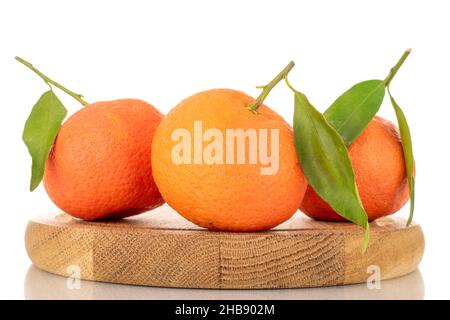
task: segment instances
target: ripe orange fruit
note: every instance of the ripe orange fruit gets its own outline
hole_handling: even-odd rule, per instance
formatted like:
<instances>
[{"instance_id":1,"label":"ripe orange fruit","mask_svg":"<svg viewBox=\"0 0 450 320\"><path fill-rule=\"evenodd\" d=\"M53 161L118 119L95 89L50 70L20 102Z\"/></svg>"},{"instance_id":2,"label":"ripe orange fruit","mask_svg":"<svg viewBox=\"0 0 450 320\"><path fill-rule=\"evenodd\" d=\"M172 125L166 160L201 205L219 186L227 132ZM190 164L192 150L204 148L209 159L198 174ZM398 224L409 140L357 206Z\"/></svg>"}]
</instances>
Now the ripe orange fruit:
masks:
<instances>
[{"instance_id":1,"label":"ripe orange fruit","mask_svg":"<svg viewBox=\"0 0 450 320\"><path fill-rule=\"evenodd\" d=\"M144 101L132 99L119 100L95 103L87 106L75 113L62 125L46 163L44 183L48 195L59 208L75 217L90 220L108 218L121 218L137 214L161 205L163 200L152 178L151 159L151 144L154 133L163 116L157 109Z\"/></svg>"},{"instance_id":2,"label":"ripe orange fruit","mask_svg":"<svg viewBox=\"0 0 450 320\"><path fill-rule=\"evenodd\" d=\"M244 93L228 89L215 89L196 94L184 100L168 113L159 126L154 136L152 148L152 164L154 179L165 201L183 216L195 224L212 230L251 231L270 229L291 217L300 206L307 184L299 165L295 149L292 128L276 113L264 105L259 106L258 114L251 113L247 108L254 99ZM263 128L275 133L278 128L279 136L279 163L278 170L272 174L262 174L260 162L256 164L250 162L250 143L248 139L244 163L237 164L237 147L229 148L221 155L224 160L226 152L231 151L234 163L218 162L210 164L203 159L197 164L194 159L190 164L186 162L180 163L173 161L173 148L177 143L174 134L180 128L191 137L195 136L195 122L200 122L205 133L211 128L226 137L227 129L238 129L258 131ZM200 146L205 153L212 139L208 141L201 141ZM193 158L195 151L195 141L189 151ZM269 149L273 138L268 132L269 140L267 144Z\"/></svg>"},{"instance_id":3,"label":"ripe orange fruit","mask_svg":"<svg viewBox=\"0 0 450 320\"><path fill-rule=\"evenodd\" d=\"M391 122L380 117L375 117L361 134L349 147L349 155L355 174L355 178L361 200L370 221L392 214L402 208L409 198L409 190L401 141L397 127ZM345 219L337 214L333 209L316 194L312 187L308 185L300 210L312 218L323 220L344 221Z\"/></svg>"}]
</instances>

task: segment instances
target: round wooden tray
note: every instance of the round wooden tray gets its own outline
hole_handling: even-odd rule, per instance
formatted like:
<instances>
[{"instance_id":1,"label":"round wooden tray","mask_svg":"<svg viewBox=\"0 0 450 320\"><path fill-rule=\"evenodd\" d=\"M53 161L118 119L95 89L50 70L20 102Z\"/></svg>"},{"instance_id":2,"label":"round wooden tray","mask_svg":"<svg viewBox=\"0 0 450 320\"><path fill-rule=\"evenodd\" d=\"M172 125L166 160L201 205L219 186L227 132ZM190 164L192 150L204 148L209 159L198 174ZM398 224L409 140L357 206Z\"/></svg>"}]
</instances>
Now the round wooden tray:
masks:
<instances>
[{"instance_id":1,"label":"round wooden tray","mask_svg":"<svg viewBox=\"0 0 450 320\"><path fill-rule=\"evenodd\" d=\"M184 219L166 205L150 212L126 220L106 222L89 222L77 220L65 214L48 214L32 219L27 226L25 239L27 251L33 263L39 268L49 272L65 276L77 276L78 270L80 279L117 283L164 287L199 288L295 288L365 283L374 270L379 270L381 279L388 279L407 274L415 270L420 262L424 251L424 237L420 226L416 224L406 227L404 220L393 217L379 219L371 224L371 240L365 256L361 254L362 229L350 223L322 222L312 220L298 213L288 221L270 231L247 233L213 232L198 227Z\"/></svg>"}]
</instances>

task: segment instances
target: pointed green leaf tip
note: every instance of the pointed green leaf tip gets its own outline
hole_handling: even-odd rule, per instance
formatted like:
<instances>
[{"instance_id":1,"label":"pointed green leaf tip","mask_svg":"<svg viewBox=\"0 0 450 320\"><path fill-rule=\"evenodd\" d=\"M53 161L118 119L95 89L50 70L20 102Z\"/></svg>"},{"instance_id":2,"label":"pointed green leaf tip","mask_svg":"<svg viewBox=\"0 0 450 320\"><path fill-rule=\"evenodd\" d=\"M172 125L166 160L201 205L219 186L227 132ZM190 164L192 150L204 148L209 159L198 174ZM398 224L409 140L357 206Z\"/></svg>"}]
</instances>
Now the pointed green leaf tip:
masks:
<instances>
[{"instance_id":1,"label":"pointed green leaf tip","mask_svg":"<svg viewBox=\"0 0 450 320\"><path fill-rule=\"evenodd\" d=\"M319 196L325 201L340 215L352 222L362 227L366 230L361 248L364 254L367 247L369 238L369 227L367 215L363 207L358 193L353 170L345 143L339 134L326 120L322 114L313 107L304 94L295 90L294 126L295 145L302 169L309 183Z\"/></svg>"},{"instance_id":2,"label":"pointed green leaf tip","mask_svg":"<svg viewBox=\"0 0 450 320\"><path fill-rule=\"evenodd\" d=\"M324 115L327 120L343 138L347 147L360 135L377 113L384 99L385 91L384 81L380 80L367 80L359 83L353 86L336 99L332 105L325 111Z\"/></svg>"},{"instance_id":3,"label":"pointed green leaf tip","mask_svg":"<svg viewBox=\"0 0 450 320\"><path fill-rule=\"evenodd\" d=\"M51 89L43 94L33 108L25 124L23 132L23 140L32 158L32 174L30 184L30 191L35 190L43 179L46 160L60 127L62 122L67 114L67 110Z\"/></svg>"}]
</instances>

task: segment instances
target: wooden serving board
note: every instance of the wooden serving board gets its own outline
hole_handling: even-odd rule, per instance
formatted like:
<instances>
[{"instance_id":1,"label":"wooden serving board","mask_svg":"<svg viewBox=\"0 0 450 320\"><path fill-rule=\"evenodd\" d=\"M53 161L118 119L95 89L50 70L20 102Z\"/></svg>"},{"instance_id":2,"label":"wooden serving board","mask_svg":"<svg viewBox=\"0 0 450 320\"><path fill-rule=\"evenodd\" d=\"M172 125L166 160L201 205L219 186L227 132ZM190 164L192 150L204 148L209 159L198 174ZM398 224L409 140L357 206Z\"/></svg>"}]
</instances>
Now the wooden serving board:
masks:
<instances>
[{"instance_id":1,"label":"wooden serving board","mask_svg":"<svg viewBox=\"0 0 450 320\"><path fill-rule=\"evenodd\" d=\"M27 251L33 263L39 268L49 272L65 276L73 275L74 270L79 270L81 279L126 284L166 287L197 288L294 288L351 284L366 282L370 274L368 270L369 266L379 267L381 279L388 279L407 274L415 270L420 262L424 251L424 237L420 226L416 224L406 227L405 221L394 217L381 218L371 224L371 240L365 256L361 254L362 229L350 223L322 222L312 220L298 213L288 221L270 231L247 233L213 232L198 227L184 219L166 205L150 212L129 219L112 222L89 222L77 220L65 214L47 214L31 220L27 227L25 239Z\"/></svg>"}]
</instances>

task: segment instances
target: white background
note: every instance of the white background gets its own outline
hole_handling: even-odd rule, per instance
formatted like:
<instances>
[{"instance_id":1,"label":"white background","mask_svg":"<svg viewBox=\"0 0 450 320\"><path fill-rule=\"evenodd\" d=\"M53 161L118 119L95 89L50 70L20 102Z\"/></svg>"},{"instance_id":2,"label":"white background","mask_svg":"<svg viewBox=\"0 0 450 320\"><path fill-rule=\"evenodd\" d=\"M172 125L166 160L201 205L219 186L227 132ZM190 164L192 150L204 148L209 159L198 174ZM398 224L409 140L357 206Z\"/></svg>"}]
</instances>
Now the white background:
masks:
<instances>
[{"instance_id":1,"label":"white background","mask_svg":"<svg viewBox=\"0 0 450 320\"><path fill-rule=\"evenodd\" d=\"M266 84L291 58L297 63L290 77L292 83L307 94L313 104L322 111L342 92L354 83L371 78L383 78L407 47L413 47L412 53L392 83L392 91L407 115L412 131L417 171L416 219L423 227L426 237L426 252L420 268L425 288L425 298L450 298L448 274L450 269L449 244L449 133L450 22L448 1L283 1L159 1L16 1L0 1L0 108L1 170L0 193L2 207L0 225L0 298L23 298L25 278L30 262L25 252L23 237L27 220L37 214L56 209L47 197L42 185L35 193L28 193L31 161L21 139L23 125L34 103L47 88L39 78L14 60L15 54L28 59L48 75L75 91L81 91L89 102L131 97L144 99L166 112L184 98L201 90L219 87L239 89L256 96L259 92L254 85ZM266 100L266 104L275 109L290 122L293 114L293 94L283 85L279 85ZM81 107L77 102L62 94L58 94L72 114ZM396 120L386 98L380 115ZM266 298L271 298L271 292L264 292Z\"/></svg>"}]
</instances>

